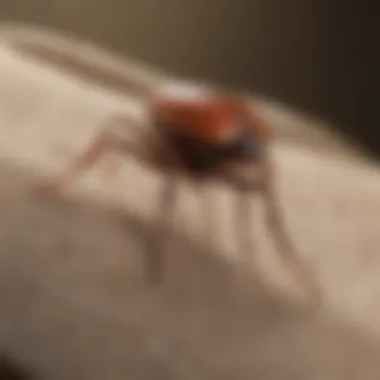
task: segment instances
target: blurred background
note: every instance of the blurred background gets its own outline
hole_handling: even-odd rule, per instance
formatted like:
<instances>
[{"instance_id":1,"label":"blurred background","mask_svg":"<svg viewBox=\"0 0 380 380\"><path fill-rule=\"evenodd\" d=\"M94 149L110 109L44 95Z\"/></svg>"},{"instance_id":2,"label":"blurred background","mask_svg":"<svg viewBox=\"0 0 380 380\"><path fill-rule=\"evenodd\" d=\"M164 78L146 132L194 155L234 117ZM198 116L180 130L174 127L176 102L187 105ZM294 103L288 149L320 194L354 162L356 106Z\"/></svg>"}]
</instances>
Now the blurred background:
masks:
<instances>
[{"instance_id":1,"label":"blurred background","mask_svg":"<svg viewBox=\"0 0 380 380\"><path fill-rule=\"evenodd\" d=\"M251 91L327 120L372 151L380 154L380 135L377 127L379 119L375 108L376 96L376 79L372 74L378 66L375 56L379 49L378 40L375 36L376 12L371 12L366 2L284 0L280 1L266 0L163 0L159 1L147 0L32 0L2 0L0 4L1 20L30 22L75 34L177 74L215 82L224 86Z\"/></svg>"}]
</instances>

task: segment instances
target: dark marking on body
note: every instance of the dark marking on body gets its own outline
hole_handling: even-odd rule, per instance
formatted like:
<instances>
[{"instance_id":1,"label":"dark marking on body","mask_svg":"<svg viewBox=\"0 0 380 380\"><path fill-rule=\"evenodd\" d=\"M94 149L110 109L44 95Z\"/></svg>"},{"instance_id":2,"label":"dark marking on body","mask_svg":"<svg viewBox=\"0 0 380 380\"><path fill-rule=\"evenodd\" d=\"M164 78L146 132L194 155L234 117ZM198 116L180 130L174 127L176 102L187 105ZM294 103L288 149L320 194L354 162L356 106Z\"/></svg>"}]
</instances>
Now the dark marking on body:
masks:
<instances>
[{"instance_id":1,"label":"dark marking on body","mask_svg":"<svg viewBox=\"0 0 380 380\"><path fill-rule=\"evenodd\" d=\"M186 167L193 175L200 176L206 176L226 163L237 160L242 161L257 161L261 158L264 148L263 142L256 138L246 126L242 122L237 126L235 132L229 141L224 144L211 143L203 140L188 136L176 131L181 130L164 122L160 122L158 128L163 131L164 135L167 140L175 150Z\"/></svg>"}]
</instances>

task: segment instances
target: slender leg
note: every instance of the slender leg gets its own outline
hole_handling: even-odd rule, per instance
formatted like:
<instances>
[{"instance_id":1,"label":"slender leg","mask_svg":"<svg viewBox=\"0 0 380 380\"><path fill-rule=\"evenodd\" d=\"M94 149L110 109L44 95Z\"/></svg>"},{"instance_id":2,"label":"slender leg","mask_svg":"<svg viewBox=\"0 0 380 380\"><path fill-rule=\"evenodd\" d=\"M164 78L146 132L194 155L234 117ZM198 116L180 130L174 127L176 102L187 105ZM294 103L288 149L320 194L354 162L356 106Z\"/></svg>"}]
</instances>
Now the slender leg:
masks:
<instances>
[{"instance_id":1,"label":"slender leg","mask_svg":"<svg viewBox=\"0 0 380 380\"><path fill-rule=\"evenodd\" d=\"M215 206L215 202L214 195L209 186L208 188L208 181L192 181L192 185L195 195L200 199L201 205L201 221L200 225L201 231L202 236L205 238L207 243L215 243L217 236L217 225L218 220Z\"/></svg>"},{"instance_id":2,"label":"slender leg","mask_svg":"<svg viewBox=\"0 0 380 380\"><path fill-rule=\"evenodd\" d=\"M237 190L235 222L237 243L238 249L244 260L250 262L254 248L254 244L252 236L252 214L251 216L253 196L257 193L257 182L254 176L255 172L255 166L248 166L244 168L237 166L226 166L220 175L221 179L230 186L232 185L235 190Z\"/></svg>"},{"instance_id":3,"label":"slender leg","mask_svg":"<svg viewBox=\"0 0 380 380\"><path fill-rule=\"evenodd\" d=\"M117 137L112 131L116 132L116 128L120 126L123 131L128 127L136 134L141 134L141 128L140 131L132 120L124 116L117 116L112 118L96 138L95 140L80 157L71 162L67 168L63 170L63 172L49 180L37 186L37 191L43 194L48 195L54 194L60 191L64 187L70 184L81 174L89 169L105 154L117 149Z\"/></svg>"},{"instance_id":4,"label":"slender leg","mask_svg":"<svg viewBox=\"0 0 380 380\"><path fill-rule=\"evenodd\" d=\"M105 163L105 166L102 171L103 171L104 178L106 182L110 183L110 182L115 180L117 176L120 171L122 164L123 157L115 152L111 154L110 153Z\"/></svg>"},{"instance_id":5,"label":"slender leg","mask_svg":"<svg viewBox=\"0 0 380 380\"><path fill-rule=\"evenodd\" d=\"M70 184L81 174L86 171L98 161L104 154L112 149L112 142L109 135L101 133L83 154L78 158L71 162L67 168L63 170L63 172L47 181L38 185L37 190L42 193L48 195L57 193L64 187Z\"/></svg>"},{"instance_id":6,"label":"slender leg","mask_svg":"<svg viewBox=\"0 0 380 380\"><path fill-rule=\"evenodd\" d=\"M158 225L163 227L157 230L154 239L150 242L146 256L147 260L148 279L150 283L156 284L161 282L163 270L164 256L167 246L167 239L170 237L173 226L176 206L176 202L179 191L178 183L176 179L171 176L165 178L164 183L159 196L158 219Z\"/></svg>"},{"instance_id":7,"label":"slender leg","mask_svg":"<svg viewBox=\"0 0 380 380\"><path fill-rule=\"evenodd\" d=\"M238 194L237 202L236 225L237 240L239 251L243 256L244 260L247 264L251 262L252 256L254 249L254 244L252 234L253 227L252 224L251 211L252 193L246 189L241 189Z\"/></svg>"},{"instance_id":8,"label":"slender leg","mask_svg":"<svg viewBox=\"0 0 380 380\"><path fill-rule=\"evenodd\" d=\"M265 203L268 227L271 232L278 250L281 255L282 259L289 267L298 281L309 290L314 299L319 303L321 300L322 296L320 288L309 271L302 263L297 256L291 239L285 227L285 223L276 198L271 178L272 176L269 167L266 174L265 185L262 193Z\"/></svg>"}]
</instances>

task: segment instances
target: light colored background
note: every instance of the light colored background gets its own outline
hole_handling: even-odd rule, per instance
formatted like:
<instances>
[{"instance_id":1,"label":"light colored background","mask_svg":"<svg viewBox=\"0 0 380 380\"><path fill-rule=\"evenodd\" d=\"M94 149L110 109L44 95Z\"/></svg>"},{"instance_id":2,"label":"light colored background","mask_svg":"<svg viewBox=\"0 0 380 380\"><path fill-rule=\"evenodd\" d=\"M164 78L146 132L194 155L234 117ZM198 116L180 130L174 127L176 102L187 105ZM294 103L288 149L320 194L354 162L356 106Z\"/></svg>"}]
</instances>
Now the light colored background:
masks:
<instances>
[{"instance_id":1,"label":"light colored background","mask_svg":"<svg viewBox=\"0 0 380 380\"><path fill-rule=\"evenodd\" d=\"M287 213L287 218L303 259L310 265L326 292L325 306L318 310L309 308L286 269L282 268L260 222L262 213L258 210L256 231L258 246L252 262L262 278L258 283L249 273L250 268L241 268L235 254L231 225L231 194L225 189L215 188L215 201L219 203L220 236L213 246L206 241L197 227L199 218L197 199L185 188L176 232L173 236L175 245L167 260L165 285L157 289L148 288L142 281L142 247L157 226L154 220L156 176L127 161L122 174L108 187L99 167L56 200L40 200L31 193L31 186L42 176L56 172L82 149L108 116L117 112L138 111L138 104L124 95L87 83L53 68L23 57L4 44L0 53L0 168L2 183L0 190L1 211L0 216L0 338L3 346L17 358L27 362L50 379L86 380L151 379L247 379L374 380L380 377L380 285L379 281L380 207L380 176L378 168L341 151L330 154L322 143L309 150L305 145L280 140L272 149L279 167L279 192ZM235 273L241 282L233 283Z\"/></svg>"}]
</instances>

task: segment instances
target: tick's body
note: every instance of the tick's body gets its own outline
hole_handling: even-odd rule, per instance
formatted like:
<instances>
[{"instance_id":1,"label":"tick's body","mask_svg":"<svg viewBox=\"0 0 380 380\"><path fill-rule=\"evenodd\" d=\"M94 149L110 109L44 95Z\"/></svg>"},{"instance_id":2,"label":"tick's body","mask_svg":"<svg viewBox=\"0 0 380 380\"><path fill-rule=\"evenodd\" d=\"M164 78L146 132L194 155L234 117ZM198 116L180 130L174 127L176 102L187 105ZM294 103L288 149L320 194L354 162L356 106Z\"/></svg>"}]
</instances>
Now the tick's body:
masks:
<instances>
[{"instance_id":1,"label":"tick's body","mask_svg":"<svg viewBox=\"0 0 380 380\"><path fill-rule=\"evenodd\" d=\"M106 152L119 151L133 156L150 167L160 170L165 179L160 205L160 222L167 224L172 222L178 187L177 177L182 174L195 184L208 180L221 180L236 189L239 193L237 208L237 230L242 251L250 255L252 251L251 225L249 216L250 194L261 194L266 205L268 225L284 259L288 261L297 277L309 286L313 285L295 256L289 239L284 229L284 224L273 191L273 173L268 154L268 150L271 137L269 129L259 115L243 101L206 90L192 90L160 93L148 102L149 125L137 126L126 119L115 120L105 128L86 152L59 176L42 187L50 192L56 191L73 180L78 174L91 166ZM157 246L151 256L151 276L158 279L162 270L162 244ZM120 125L124 131L133 130L136 140L126 142L115 134L113 128ZM209 237L214 227L213 213L206 209L204 230ZM205 207L211 207L209 201Z\"/></svg>"},{"instance_id":2,"label":"tick's body","mask_svg":"<svg viewBox=\"0 0 380 380\"><path fill-rule=\"evenodd\" d=\"M154 119L154 127L176 152L184 167L192 176L197 177L208 176L222 168L224 164L231 162L242 161L246 162L259 161L262 148L265 144L253 131L246 116L230 103L226 102L209 101L185 103L161 102L158 108L153 111L157 113Z\"/></svg>"}]
</instances>

